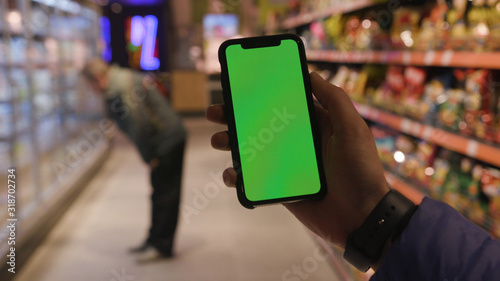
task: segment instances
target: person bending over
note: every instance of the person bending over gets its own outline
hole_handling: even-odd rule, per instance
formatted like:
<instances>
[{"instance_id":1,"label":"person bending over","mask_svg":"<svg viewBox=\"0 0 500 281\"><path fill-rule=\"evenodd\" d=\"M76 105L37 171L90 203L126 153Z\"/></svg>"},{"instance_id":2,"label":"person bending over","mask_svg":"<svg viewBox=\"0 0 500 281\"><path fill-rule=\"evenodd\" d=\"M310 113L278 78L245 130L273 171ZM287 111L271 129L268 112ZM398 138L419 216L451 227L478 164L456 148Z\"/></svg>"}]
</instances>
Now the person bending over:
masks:
<instances>
[{"instance_id":1,"label":"person bending over","mask_svg":"<svg viewBox=\"0 0 500 281\"><path fill-rule=\"evenodd\" d=\"M134 70L123 68L116 65L110 66L100 59L93 59L87 63L82 72L96 93L101 95L105 102L107 114L136 146L144 162L150 166L150 181L153 189L151 197L152 206L151 224L148 237L144 243L138 247L131 249L131 253L139 253L138 262L144 262L164 257L171 257L173 253L174 236L177 227L185 143L187 134L180 117L172 108L168 100L161 95L152 77Z\"/></svg>"}]
</instances>

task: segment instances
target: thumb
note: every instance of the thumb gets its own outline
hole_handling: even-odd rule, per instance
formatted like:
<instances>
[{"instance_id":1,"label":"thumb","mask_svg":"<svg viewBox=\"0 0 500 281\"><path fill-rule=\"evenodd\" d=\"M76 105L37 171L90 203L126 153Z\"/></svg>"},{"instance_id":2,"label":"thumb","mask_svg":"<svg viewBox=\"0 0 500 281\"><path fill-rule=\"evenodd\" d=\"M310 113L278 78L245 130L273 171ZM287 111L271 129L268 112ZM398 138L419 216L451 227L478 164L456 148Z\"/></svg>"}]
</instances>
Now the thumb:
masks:
<instances>
[{"instance_id":1,"label":"thumb","mask_svg":"<svg viewBox=\"0 0 500 281\"><path fill-rule=\"evenodd\" d=\"M334 131L339 132L344 132L352 128L357 128L360 126L366 126L365 122L359 114L348 96L342 88L338 87L323 79L319 74L312 72L310 75L312 89L315 96L328 113L328 115Z\"/></svg>"}]
</instances>

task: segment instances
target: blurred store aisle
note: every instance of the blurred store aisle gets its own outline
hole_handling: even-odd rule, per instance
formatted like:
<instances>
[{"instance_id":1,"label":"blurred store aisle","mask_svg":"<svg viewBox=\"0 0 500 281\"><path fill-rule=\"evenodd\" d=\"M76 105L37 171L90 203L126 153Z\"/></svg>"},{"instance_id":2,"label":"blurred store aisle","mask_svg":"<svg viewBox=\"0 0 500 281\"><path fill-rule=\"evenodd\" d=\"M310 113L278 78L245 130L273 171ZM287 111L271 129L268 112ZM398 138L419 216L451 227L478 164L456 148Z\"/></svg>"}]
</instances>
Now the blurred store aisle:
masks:
<instances>
[{"instance_id":1,"label":"blurred store aisle","mask_svg":"<svg viewBox=\"0 0 500 281\"><path fill-rule=\"evenodd\" d=\"M280 205L248 211L239 205L234 191L223 187L220 174L230 161L230 154L218 152L209 147L209 135L223 127L210 124L202 118L189 118L185 122L190 132L186 155L180 223L176 243L176 258L140 265L136 263L133 255L127 253L127 249L138 244L144 239L149 220L149 193L148 172L131 146L122 136L118 136L111 157L101 170L22 270L17 275L16 281L78 281L101 280L105 281L210 280L337 280L328 263L318 258L317 247L306 230Z\"/></svg>"}]
</instances>

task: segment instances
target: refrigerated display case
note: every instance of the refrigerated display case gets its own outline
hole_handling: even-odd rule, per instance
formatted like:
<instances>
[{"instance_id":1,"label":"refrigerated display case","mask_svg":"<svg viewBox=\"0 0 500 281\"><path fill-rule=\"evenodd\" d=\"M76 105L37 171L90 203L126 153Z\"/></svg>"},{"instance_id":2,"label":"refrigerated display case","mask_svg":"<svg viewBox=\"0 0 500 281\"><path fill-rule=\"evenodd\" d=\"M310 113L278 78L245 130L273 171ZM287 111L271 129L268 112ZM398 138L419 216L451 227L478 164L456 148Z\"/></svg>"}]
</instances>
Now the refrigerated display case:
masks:
<instances>
[{"instance_id":1,"label":"refrigerated display case","mask_svg":"<svg viewBox=\"0 0 500 281\"><path fill-rule=\"evenodd\" d=\"M79 73L86 60L98 55L100 9L97 5L87 1L66 0L62 1L27 0L0 1L0 156L2 160L0 167L0 179L2 186L7 184L8 168L15 168L16 184L16 210L15 217L22 226L23 232L17 232L17 245L22 245L34 229L43 229L43 224L56 207L61 205L76 190L75 186L81 179L106 152L109 145L106 139L98 143L93 143L92 150L81 157L78 168L68 165L68 148L82 140L84 131L95 128L104 115L101 101L80 78ZM1 188L0 193L0 221L3 226L9 217L7 210L7 189ZM0 260L4 265L5 253L8 245L4 241L8 234L4 226L0 230Z\"/></svg>"}]
</instances>

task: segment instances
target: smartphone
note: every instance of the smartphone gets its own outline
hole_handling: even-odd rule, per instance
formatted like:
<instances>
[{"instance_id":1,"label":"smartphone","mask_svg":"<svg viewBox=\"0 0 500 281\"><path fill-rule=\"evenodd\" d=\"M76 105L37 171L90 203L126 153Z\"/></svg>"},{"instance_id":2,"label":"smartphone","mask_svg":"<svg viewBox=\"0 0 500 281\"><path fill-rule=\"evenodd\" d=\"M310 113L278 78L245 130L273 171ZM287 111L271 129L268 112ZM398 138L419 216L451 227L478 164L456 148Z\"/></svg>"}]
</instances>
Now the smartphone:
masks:
<instances>
[{"instance_id":1,"label":"smartphone","mask_svg":"<svg viewBox=\"0 0 500 281\"><path fill-rule=\"evenodd\" d=\"M303 43L299 37L291 34L272 35L228 40L222 43L218 53L221 66L221 80L229 133L233 165L237 173L237 192L239 201L244 207L253 208L260 205L289 202L307 199L319 199L326 194L326 185L321 156L320 132L317 128L309 76Z\"/></svg>"}]
</instances>

